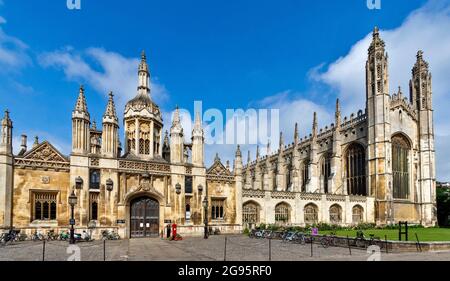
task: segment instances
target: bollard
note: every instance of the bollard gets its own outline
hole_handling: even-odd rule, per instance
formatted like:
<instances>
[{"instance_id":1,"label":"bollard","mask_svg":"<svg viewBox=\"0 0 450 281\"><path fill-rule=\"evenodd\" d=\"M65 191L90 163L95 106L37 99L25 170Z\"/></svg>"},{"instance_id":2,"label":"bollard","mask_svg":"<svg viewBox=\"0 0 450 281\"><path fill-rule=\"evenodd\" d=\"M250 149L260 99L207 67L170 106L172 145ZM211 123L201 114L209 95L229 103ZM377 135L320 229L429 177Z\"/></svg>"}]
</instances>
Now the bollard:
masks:
<instances>
[{"instance_id":1,"label":"bollard","mask_svg":"<svg viewBox=\"0 0 450 281\"><path fill-rule=\"evenodd\" d=\"M349 237L347 234L347 242L349 250L349 254L352 255L350 242Z\"/></svg>"},{"instance_id":2,"label":"bollard","mask_svg":"<svg viewBox=\"0 0 450 281\"><path fill-rule=\"evenodd\" d=\"M416 238L417 242L416 247L418 246L418 249L421 253L422 251L421 245L417 234L417 233L415 233Z\"/></svg>"},{"instance_id":3,"label":"bollard","mask_svg":"<svg viewBox=\"0 0 450 281\"><path fill-rule=\"evenodd\" d=\"M106 239L104 239L103 242L103 261L106 261Z\"/></svg>"},{"instance_id":4,"label":"bollard","mask_svg":"<svg viewBox=\"0 0 450 281\"><path fill-rule=\"evenodd\" d=\"M269 261L271 261L271 254L272 256L271 249L271 240L273 239L269 238Z\"/></svg>"},{"instance_id":5,"label":"bollard","mask_svg":"<svg viewBox=\"0 0 450 281\"><path fill-rule=\"evenodd\" d=\"M386 254L388 254L388 248L387 235L385 235L385 240Z\"/></svg>"},{"instance_id":6,"label":"bollard","mask_svg":"<svg viewBox=\"0 0 450 281\"><path fill-rule=\"evenodd\" d=\"M43 240L43 248L42 257L42 261L45 261L45 256L46 242L44 238Z\"/></svg>"},{"instance_id":7,"label":"bollard","mask_svg":"<svg viewBox=\"0 0 450 281\"><path fill-rule=\"evenodd\" d=\"M224 251L224 261L226 261L227 249L227 236L225 236L225 240Z\"/></svg>"}]
</instances>

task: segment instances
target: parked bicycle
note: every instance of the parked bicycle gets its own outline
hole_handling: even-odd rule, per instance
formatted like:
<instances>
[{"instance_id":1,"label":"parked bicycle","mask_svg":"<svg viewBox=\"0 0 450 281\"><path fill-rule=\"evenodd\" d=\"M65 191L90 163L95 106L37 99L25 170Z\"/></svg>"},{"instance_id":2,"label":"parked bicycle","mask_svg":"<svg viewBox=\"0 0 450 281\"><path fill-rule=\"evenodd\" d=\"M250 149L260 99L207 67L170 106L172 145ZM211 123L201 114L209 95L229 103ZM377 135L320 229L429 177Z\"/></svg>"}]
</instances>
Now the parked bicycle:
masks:
<instances>
[{"instance_id":1,"label":"parked bicycle","mask_svg":"<svg viewBox=\"0 0 450 281\"><path fill-rule=\"evenodd\" d=\"M102 236L103 240L119 240L120 238L119 234L114 231L111 231L105 230L103 231L102 232Z\"/></svg>"},{"instance_id":2,"label":"parked bicycle","mask_svg":"<svg viewBox=\"0 0 450 281\"><path fill-rule=\"evenodd\" d=\"M46 239L48 241L58 240L59 236L54 230L50 230L47 234Z\"/></svg>"},{"instance_id":3,"label":"parked bicycle","mask_svg":"<svg viewBox=\"0 0 450 281\"><path fill-rule=\"evenodd\" d=\"M38 231L36 231L32 234L31 239L33 241L43 241L45 238L43 234Z\"/></svg>"},{"instance_id":4,"label":"parked bicycle","mask_svg":"<svg viewBox=\"0 0 450 281\"><path fill-rule=\"evenodd\" d=\"M330 246L336 246L335 240L335 236L327 235L325 236L323 236L320 240L321 244L324 248L328 248Z\"/></svg>"}]
</instances>

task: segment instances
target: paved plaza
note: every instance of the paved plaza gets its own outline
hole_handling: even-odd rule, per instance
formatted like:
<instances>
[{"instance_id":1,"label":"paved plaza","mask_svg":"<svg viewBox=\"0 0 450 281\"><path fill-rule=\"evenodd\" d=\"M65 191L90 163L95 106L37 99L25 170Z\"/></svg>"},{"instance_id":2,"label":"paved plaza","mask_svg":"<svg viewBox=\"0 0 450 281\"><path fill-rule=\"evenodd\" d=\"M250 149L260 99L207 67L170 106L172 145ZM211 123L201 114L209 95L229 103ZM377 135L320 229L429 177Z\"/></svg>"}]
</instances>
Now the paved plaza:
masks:
<instances>
[{"instance_id":1,"label":"paved plaza","mask_svg":"<svg viewBox=\"0 0 450 281\"><path fill-rule=\"evenodd\" d=\"M311 244L304 245L285 243L278 240L272 240L269 246L269 240L263 239L253 239L243 236L212 236L206 240L199 237L185 239L181 241L169 241L156 238L152 239L141 239L106 241L105 253L103 241L98 241L78 244L81 261L103 261L105 256L107 261L224 261L270 261L306 261L317 260L330 261L364 261L377 257L364 250L352 249L351 256L348 248L333 247L325 248L317 244L313 244L313 256L311 257ZM73 257L75 253L72 248L68 250L68 242L50 241L45 243L45 253L43 253L43 242L35 242L27 241L4 246L0 246L0 261L53 261L65 261ZM388 261L421 260L435 261L450 260L450 251L440 252L380 253L380 260Z\"/></svg>"}]
</instances>

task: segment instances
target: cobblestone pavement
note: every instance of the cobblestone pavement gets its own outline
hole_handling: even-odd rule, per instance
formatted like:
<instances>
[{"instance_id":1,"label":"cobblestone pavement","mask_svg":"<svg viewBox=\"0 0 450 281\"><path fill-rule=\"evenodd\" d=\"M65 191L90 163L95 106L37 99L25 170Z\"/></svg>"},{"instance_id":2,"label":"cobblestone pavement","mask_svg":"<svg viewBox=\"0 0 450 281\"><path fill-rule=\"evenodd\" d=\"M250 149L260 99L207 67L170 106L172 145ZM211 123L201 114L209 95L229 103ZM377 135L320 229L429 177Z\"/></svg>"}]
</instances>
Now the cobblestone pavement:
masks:
<instances>
[{"instance_id":1,"label":"cobblestone pavement","mask_svg":"<svg viewBox=\"0 0 450 281\"><path fill-rule=\"evenodd\" d=\"M311 244L302 245L286 243L272 239L269 251L269 240L251 239L243 236L212 236L206 240L199 238L186 238L182 241L169 241L158 239L138 239L114 241L106 241L106 261L224 261L268 261L270 256L271 261L309 261L313 260L336 261L364 261L370 259L371 255L364 250L352 249L351 256L348 248L329 247L325 248L317 244L313 245L313 256L311 257ZM45 242L45 254L43 255L43 242L22 242L5 246L0 246L0 261L42 261L44 256L45 261L66 261L72 256L73 252L67 252L68 243L59 241ZM450 251L443 252L381 253L380 259L388 261L419 260L439 261L443 260L450 261ZM104 261L103 241L95 241L88 243L79 243L81 261ZM227 245L225 250L225 237Z\"/></svg>"}]
</instances>

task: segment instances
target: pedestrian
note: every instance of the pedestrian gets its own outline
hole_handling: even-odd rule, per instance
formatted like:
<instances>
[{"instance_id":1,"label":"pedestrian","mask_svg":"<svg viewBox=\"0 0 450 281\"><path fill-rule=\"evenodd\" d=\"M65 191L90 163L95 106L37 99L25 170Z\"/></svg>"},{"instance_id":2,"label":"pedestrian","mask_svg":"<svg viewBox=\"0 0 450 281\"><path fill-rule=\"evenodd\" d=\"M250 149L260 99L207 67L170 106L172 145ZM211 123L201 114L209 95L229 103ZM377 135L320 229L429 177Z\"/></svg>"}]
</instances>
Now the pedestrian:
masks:
<instances>
[{"instance_id":1,"label":"pedestrian","mask_svg":"<svg viewBox=\"0 0 450 281\"><path fill-rule=\"evenodd\" d=\"M170 224L167 224L166 230L167 232L166 236L167 234L167 239L169 239L171 234L171 228Z\"/></svg>"}]
</instances>

